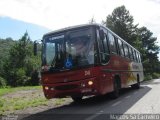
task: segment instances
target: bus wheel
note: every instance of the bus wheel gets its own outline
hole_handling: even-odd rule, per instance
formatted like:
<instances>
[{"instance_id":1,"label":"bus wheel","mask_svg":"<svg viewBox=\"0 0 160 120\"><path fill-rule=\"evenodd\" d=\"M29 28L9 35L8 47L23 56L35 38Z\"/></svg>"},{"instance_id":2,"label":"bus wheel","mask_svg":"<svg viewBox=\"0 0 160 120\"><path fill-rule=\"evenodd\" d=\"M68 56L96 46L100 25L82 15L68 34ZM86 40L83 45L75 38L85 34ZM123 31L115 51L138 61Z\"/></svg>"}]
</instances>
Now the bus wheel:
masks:
<instances>
[{"instance_id":1,"label":"bus wheel","mask_svg":"<svg viewBox=\"0 0 160 120\"><path fill-rule=\"evenodd\" d=\"M133 89L139 89L140 87L139 75L138 77L137 75L137 83L131 86Z\"/></svg>"},{"instance_id":2,"label":"bus wheel","mask_svg":"<svg viewBox=\"0 0 160 120\"><path fill-rule=\"evenodd\" d=\"M82 100L82 96L77 96L79 97L75 96L71 96L72 100L77 103L81 102Z\"/></svg>"},{"instance_id":3,"label":"bus wheel","mask_svg":"<svg viewBox=\"0 0 160 120\"><path fill-rule=\"evenodd\" d=\"M114 91L112 93L112 98L115 99L119 97L119 88L118 81L116 79L114 82Z\"/></svg>"}]
</instances>

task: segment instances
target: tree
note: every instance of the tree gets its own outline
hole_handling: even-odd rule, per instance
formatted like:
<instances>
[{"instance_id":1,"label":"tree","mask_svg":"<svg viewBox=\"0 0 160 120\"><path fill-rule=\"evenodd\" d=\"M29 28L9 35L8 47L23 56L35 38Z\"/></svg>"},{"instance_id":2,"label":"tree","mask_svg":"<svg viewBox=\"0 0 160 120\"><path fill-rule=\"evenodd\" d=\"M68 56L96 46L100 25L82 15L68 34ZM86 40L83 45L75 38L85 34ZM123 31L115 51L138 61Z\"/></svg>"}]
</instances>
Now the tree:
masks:
<instances>
[{"instance_id":1,"label":"tree","mask_svg":"<svg viewBox=\"0 0 160 120\"><path fill-rule=\"evenodd\" d=\"M112 14L107 16L106 22L103 23L114 32L122 38L126 40L126 41L132 45L134 45L133 41L136 39L136 34L137 26L139 25L134 25L133 23L134 21L133 16L131 16L128 10L127 11L124 5L123 6L117 7L117 8L113 10Z\"/></svg>"},{"instance_id":2,"label":"tree","mask_svg":"<svg viewBox=\"0 0 160 120\"><path fill-rule=\"evenodd\" d=\"M29 36L27 32L26 32L19 41L16 42L12 47L9 52L9 56L5 63L4 68L4 73L5 77L7 80L9 85L13 86L26 85L32 85L31 80L32 73L36 70L38 65L40 65L40 58L39 60L36 56L35 58L32 51L33 49L33 42L31 41Z\"/></svg>"},{"instance_id":3,"label":"tree","mask_svg":"<svg viewBox=\"0 0 160 120\"><path fill-rule=\"evenodd\" d=\"M158 45L156 45L157 38L156 37L152 37L153 33L145 27L142 27L138 29L137 34L139 38L139 42L140 40L142 44L141 45L141 49L139 49L141 53L143 62L144 69L145 73L148 73L157 72L157 67L159 64L158 56L159 52L159 50L160 50Z\"/></svg>"},{"instance_id":4,"label":"tree","mask_svg":"<svg viewBox=\"0 0 160 120\"><path fill-rule=\"evenodd\" d=\"M120 36L122 38L140 51L142 57L142 61L144 68L144 72L147 76L148 74L155 75L152 73L156 72L160 69L156 66L160 66L160 62L158 60L159 46L156 45L156 42L157 38L153 37L153 33L145 27L138 28L138 24L136 25L133 24L134 21L133 16L131 16L128 10L126 10L125 6L120 6L113 10L112 14L107 16L106 22L103 22L103 25L104 24L114 32Z\"/></svg>"},{"instance_id":5,"label":"tree","mask_svg":"<svg viewBox=\"0 0 160 120\"><path fill-rule=\"evenodd\" d=\"M15 40L14 42L12 38L7 38L5 39L0 39L0 76L3 76L3 70L4 60L5 62L8 57L9 55L9 50L11 47L15 42Z\"/></svg>"}]
</instances>

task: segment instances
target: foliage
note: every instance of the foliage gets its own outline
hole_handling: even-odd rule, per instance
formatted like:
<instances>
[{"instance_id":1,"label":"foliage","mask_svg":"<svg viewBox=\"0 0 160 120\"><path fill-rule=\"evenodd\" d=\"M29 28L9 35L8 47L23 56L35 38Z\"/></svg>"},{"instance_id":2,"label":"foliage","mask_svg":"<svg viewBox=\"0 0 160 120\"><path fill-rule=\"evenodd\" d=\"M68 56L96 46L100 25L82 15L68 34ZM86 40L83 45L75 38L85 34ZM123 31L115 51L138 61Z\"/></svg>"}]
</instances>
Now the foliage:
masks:
<instances>
[{"instance_id":1,"label":"foliage","mask_svg":"<svg viewBox=\"0 0 160 120\"><path fill-rule=\"evenodd\" d=\"M140 40L142 44L141 45L141 49L139 49L141 53L142 57L142 61L144 68L144 72L147 73L157 72L157 68L158 70L157 66L159 66L158 56L159 50L159 46L156 45L156 42L157 38L153 37L152 38L153 33L145 27L141 27L140 29L139 27L137 34L139 38L139 42Z\"/></svg>"},{"instance_id":2,"label":"foliage","mask_svg":"<svg viewBox=\"0 0 160 120\"><path fill-rule=\"evenodd\" d=\"M13 93L18 91L22 91L33 90L40 90L41 88L41 86L32 86L18 87L10 87L8 86L4 88L0 88L0 97L9 93Z\"/></svg>"},{"instance_id":3,"label":"foliage","mask_svg":"<svg viewBox=\"0 0 160 120\"><path fill-rule=\"evenodd\" d=\"M19 87L11 88L13 87L5 88L0 88L0 116L2 115L13 114L17 111L15 110L21 110L32 107L36 107L41 105L45 106L49 106L53 105L54 107L57 106L64 104L65 101L67 101L63 98L51 100L47 100L44 96L41 91L41 86L28 86L26 87Z\"/></svg>"},{"instance_id":4,"label":"foliage","mask_svg":"<svg viewBox=\"0 0 160 120\"><path fill-rule=\"evenodd\" d=\"M160 78L160 73L153 73L152 77L154 78L152 79Z\"/></svg>"},{"instance_id":5,"label":"foliage","mask_svg":"<svg viewBox=\"0 0 160 120\"><path fill-rule=\"evenodd\" d=\"M27 85L31 85L32 83L30 82L32 82L31 78L33 71L38 70L38 69L40 65L40 55L37 57L34 56L32 50L33 52L33 43L30 39L28 33L26 32L22 37L22 38L17 41L10 49L9 51L9 55L7 59L5 60L5 64L3 66L3 75L4 77L7 81L8 85L15 86ZM34 83L33 83L34 85L38 85L38 81L36 84Z\"/></svg>"},{"instance_id":6,"label":"foliage","mask_svg":"<svg viewBox=\"0 0 160 120\"><path fill-rule=\"evenodd\" d=\"M6 87L6 80L0 76L0 87L4 87L2 88Z\"/></svg>"},{"instance_id":7,"label":"foliage","mask_svg":"<svg viewBox=\"0 0 160 120\"><path fill-rule=\"evenodd\" d=\"M0 89L0 115L3 115L9 113L14 113L15 110L19 110L24 109L30 107L35 107L41 105L47 105L48 102L40 91L41 90L41 86L29 87L30 86L26 87L22 87L10 88ZM2 95L5 95L9 93L11 93L12 91L12 94L10 94L7 96L2 97L4 96ZM24 93L19 93L20 90L22 92L24 89ZM32 92L26 92L29 91L32 90ZM2 91L4 92L1 92Z\"/></svg>"},{"instance_id":8,"label":"foliage","mask_svg":"<svg viewBox=\"0 0 160 120\"><path fill-rule=\"evenodd\" d=\"M150 80L152 80L153 79L151 74L145 74L144 79L145 81Z\"/></svg>"},{"instance_id":9,"label":"foliage","mask_svg":"<svg viewBox=\"0 0 160 120\"><path fill-rule=\"evenodd\" d=\"M134 21L133 16L131 16L128 10L126 10L125 6L120 6L113 10L112 14L107 16L106 22L105 23L108 28L109 28L118 35L124 39L129 43L133 45L133 43L136 38L135 33L136 35L136 29L138 25L134 25L133 23Z\"/></svg>"},{"instance_id":10,"label":"foliage","mask_svg":"<svg viewBox=\"0 0 160 120\"><path fill-rule=\"evenodd\" d=\"M5 63L5 62L9 55L9 51L11 47L12 47L15 42L12 38L8 38L4 39L0 39L0 76L4 76L3 75L4 70L3 72L3 66Z\"/></svg>"},{"instance_id":11,"label":"foliage","mask_svg":"<svg viewBox=\"0 0 160 120\"><path fill-rule=\"evenodd\" d=\"M25 72L24 68L20 68L16 70L15 74L16 78L15 78L17 86L18 85L25 85L26 80L27 82L26 70Z\"/></svg>"}]
</instances>

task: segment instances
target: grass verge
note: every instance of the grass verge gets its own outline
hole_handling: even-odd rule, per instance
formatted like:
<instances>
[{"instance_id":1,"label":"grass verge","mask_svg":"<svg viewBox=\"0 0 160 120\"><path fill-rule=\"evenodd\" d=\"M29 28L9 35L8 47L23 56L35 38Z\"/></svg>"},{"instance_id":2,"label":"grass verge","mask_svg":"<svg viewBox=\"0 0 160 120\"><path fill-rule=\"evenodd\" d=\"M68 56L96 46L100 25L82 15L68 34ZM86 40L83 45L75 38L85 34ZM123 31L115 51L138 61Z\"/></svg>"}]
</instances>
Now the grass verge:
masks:
<instances>
[{"instance_id":1,"label":"grass verge","mask_svg":"<svg viewBox=\"0 0 160 120\"><path fill-rule=\"evenodd\" d=\"M14 113L14 111L19 110L20 110L30 107L35 107L41 105L46 105L47 103L47 101L43 95L42 92L36 92L41 90L41 86L27 86L29 87L25 87L9 88L11 87L5 88L1 88L0 91L0 115L4 115L10 113ZM29 92L26 91L31 91Z\"/></svg>"},{"instance_id":2,"label":"grass verge","mask_svg":"<svg viewBox=\"0 0 160 120\"><path fill-rule=\"evenodd\" d=\"M0 88L0 97L6 94L11 93L12 93L23 90L36 90L41 89L41 86L26 86L24 87L19 87L11 88L13 87Z\"/></svg>"},{"instance_id":3,"label":"grass verge","mask_svg":"<svg viewBox=\"0 0 160 120\"><path fill-rule=\"evenodd\" d=\"M65 101L66 100L62 98L60 99L55 99L54 101L50 100L47 100L44 96L42 91L42 87L40 86L28 86L30 87L25 87L9 88L11 87L5 88L0 88L0 115L5 115L12 114L16 113L17 110L23 110L23 109L35 107L43 105L46 106L57 106L62 105Z\"/></svg>"}]
</instances>

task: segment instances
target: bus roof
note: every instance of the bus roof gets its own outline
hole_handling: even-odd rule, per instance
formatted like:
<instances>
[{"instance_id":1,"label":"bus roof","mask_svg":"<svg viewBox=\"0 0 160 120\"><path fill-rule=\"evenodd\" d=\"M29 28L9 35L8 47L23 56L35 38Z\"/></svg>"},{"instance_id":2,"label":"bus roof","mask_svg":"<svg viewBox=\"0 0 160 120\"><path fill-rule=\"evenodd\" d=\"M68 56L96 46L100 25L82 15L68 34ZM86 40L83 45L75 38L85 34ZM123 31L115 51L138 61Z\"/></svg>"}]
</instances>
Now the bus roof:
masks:
<instances>
[{"instance_id":1,"label":"bus roof","mask_svg":"<svg viewBox=\"0 0 160 120\"><path fill-rule=\"evenodd\" d=\"M61 31L66 31L74 29L79 28L90 26L94 26L103 27L103 28L108 30L110 32L115 36L121 40L134 49L138 52L140 52L138 50L133 47L133 46L128 43L123 39L115 33L109 29L109 28L104 26L100 24L95 23L91 23L89 24L85 24L79 25L71 26L56 30L50 32L43 35L43 37L54 34L54 33L63 32Z\"/></svg>"},{"instance_id":2,"label":"bus roof","mask_svg":"<svg viewBox=\"0 0 160 120\"><path fill-rule=\"evenodd\" d=\"M93 23L95 24L85 24L72 26L66 27L61 29L55 30L45 34L44 35L43 37L49 35L53 34L54 33L65 31L67 31L73 29L84 27L91 26L102 26L98 24Z\"/></svg>"}]
</instances>

